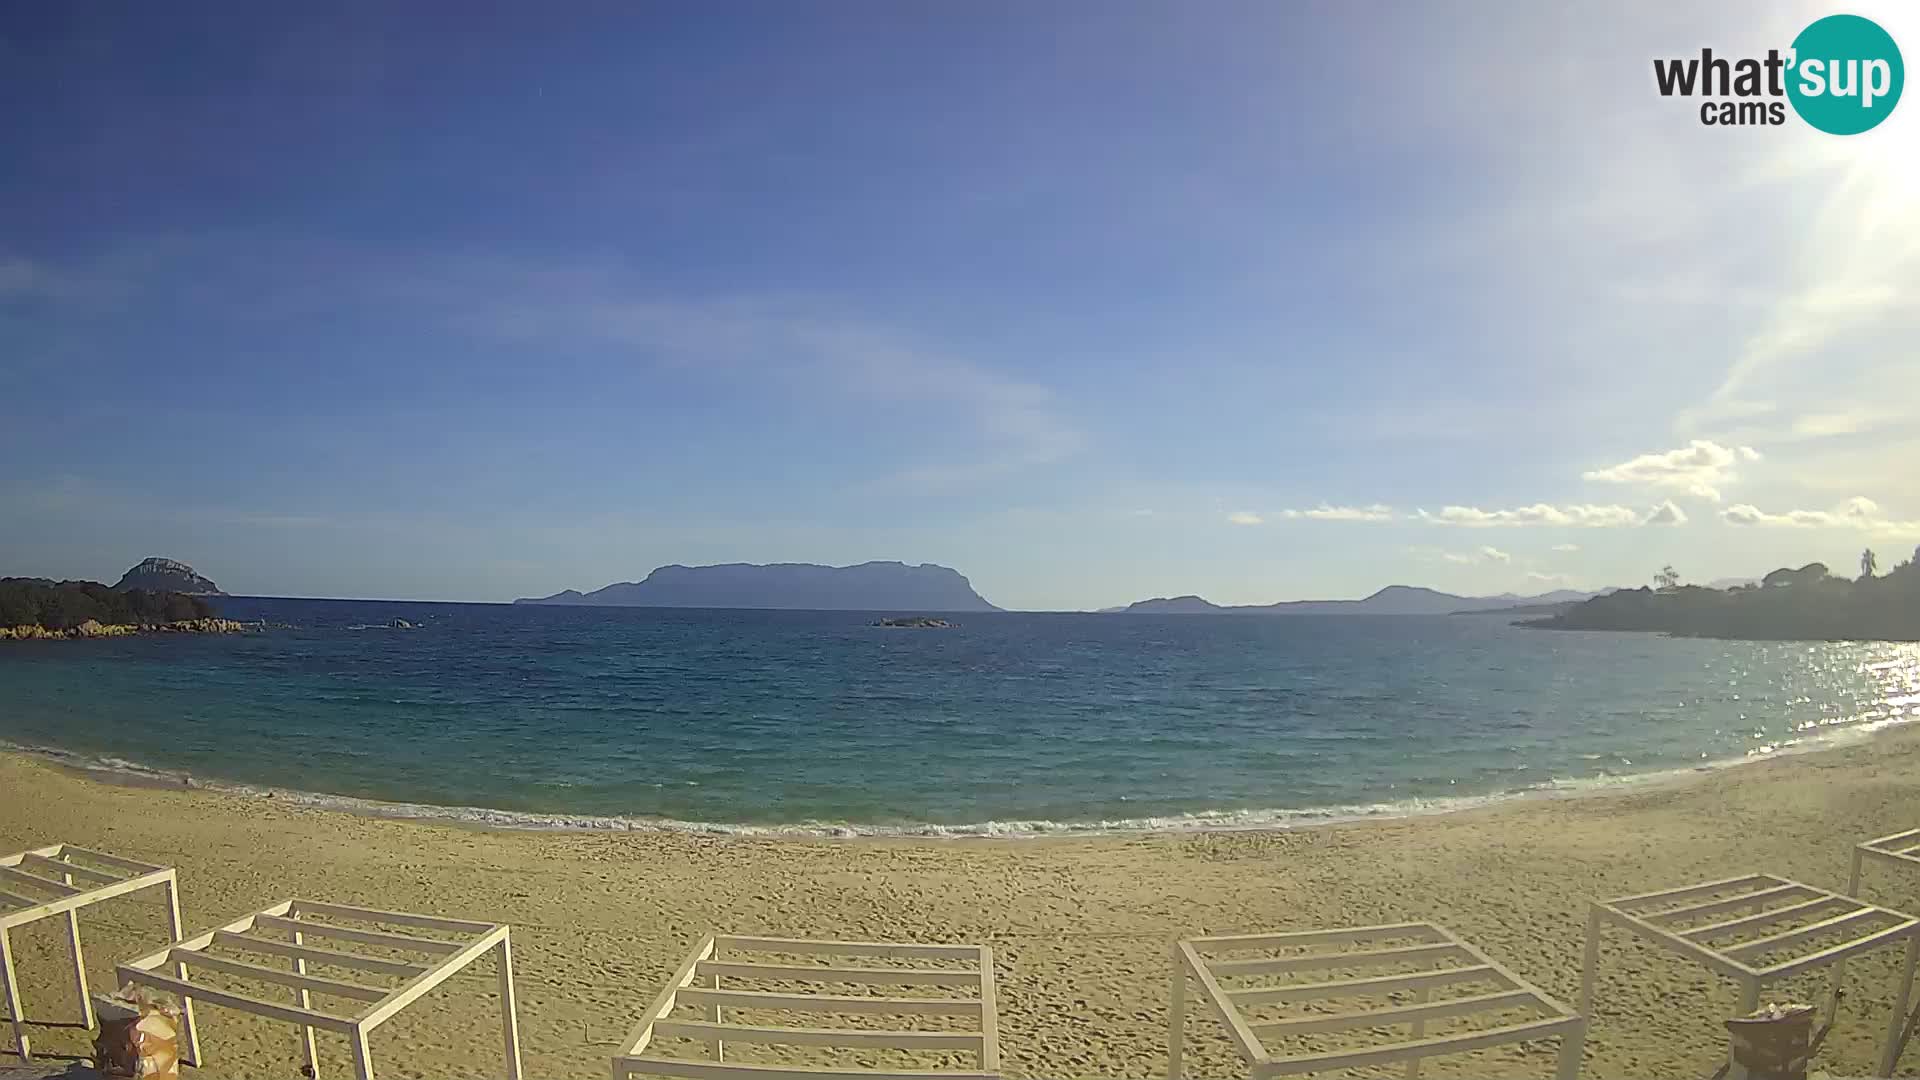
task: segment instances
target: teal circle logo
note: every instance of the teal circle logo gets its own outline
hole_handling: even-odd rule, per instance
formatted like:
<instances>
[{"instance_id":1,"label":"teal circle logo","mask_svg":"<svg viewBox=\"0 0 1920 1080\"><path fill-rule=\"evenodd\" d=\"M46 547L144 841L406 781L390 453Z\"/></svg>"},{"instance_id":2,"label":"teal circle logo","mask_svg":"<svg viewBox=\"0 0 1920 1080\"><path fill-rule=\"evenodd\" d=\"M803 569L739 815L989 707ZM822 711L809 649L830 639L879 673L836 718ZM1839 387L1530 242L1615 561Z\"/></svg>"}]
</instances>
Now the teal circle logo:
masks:
<instances>
[{"instance_id":1,"label":"teal circle logo","mask_svg":"<svg viewBox=\"0 0 1920 1080\"><path fill-rule=\"evenodd\" d=\"M1807 26L1792 43L1793 59L1787 94L1794 109L1809 125L1829 134L1854 135L1874 128L1890 114L1900 98L1904 82L1904 67L1899 49L1889 34L1873 21L1860 16L1845 14L1824 17Z\"/></svg>"}]
</instances>

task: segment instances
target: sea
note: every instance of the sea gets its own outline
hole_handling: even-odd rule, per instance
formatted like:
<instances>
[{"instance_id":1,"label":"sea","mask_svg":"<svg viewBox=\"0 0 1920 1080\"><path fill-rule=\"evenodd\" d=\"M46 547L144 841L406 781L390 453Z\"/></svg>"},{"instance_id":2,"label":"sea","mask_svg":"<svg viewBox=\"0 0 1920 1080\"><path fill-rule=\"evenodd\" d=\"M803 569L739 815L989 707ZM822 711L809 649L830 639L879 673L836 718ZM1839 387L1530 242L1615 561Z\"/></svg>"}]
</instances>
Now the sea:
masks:
<instances>
[{"instance_id":1,"label":"sea","mask_svg":"<svg viewBox=\"0 0 1920 1080\"><path fill-rule=\"evenodd\" d=\"M1911 644L1742 642L1517 628L1501 616L1165 616L999 613L953 615L951 629L896 629L871 625L887 613L562 607L219 597L220 615L267 624L253 633L10 643L0 649L0 742L145 782L186 784L377 814L455 819L505 827L680 830L745 834L1019 836L1090 832L1265 828L1451 810L1503 799L1553 797L1647 782L1852 740L1920 716L1920 647Z\"/></svg>"}]
</instances>

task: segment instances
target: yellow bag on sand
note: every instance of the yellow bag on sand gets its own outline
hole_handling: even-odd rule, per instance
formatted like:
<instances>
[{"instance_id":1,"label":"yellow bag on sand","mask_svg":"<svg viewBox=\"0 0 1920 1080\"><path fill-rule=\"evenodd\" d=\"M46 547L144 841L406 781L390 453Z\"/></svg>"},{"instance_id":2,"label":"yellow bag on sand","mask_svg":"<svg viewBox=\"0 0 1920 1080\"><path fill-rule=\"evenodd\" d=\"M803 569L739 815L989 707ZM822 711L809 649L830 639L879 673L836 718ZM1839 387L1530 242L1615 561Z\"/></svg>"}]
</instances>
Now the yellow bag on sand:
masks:
<instances>
[{"instance_id":1,"label":"yellow bag on sand","mask_svg":"<svg viewBox=\"0 0 1920 1080\"><path fill-rule=\"evenodd\" d=\"M177 1006L142 995L135 995L124 988L113 996L95 996L95 1008L100 1024L100 1031L94 1042L94 1067L105 1077L145 1080L179 1080L179 1054L180 1014Z\"/></svg>"}]
</instances>

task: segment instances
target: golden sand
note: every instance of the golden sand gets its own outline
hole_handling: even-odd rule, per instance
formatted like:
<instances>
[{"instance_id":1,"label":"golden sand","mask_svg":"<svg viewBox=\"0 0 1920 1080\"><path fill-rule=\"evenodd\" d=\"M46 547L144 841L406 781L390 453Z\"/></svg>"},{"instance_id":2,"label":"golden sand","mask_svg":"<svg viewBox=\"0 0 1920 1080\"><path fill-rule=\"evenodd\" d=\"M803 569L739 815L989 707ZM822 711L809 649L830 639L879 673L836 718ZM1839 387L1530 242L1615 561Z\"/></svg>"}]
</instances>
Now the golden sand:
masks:
<instances>
[{"instance_id":1,"label":"golden sand","mask_svg":"<svg viewBox=\"0 0 1920 1080\"><path fill-rule=\"evenodd\" d=\"M0 852L64 841L178 866L189 932L294 895L354 904L509 922L514 932L524 1054L528 1077L605 1077L618 1040L695 939L707 932L989 943L997 952L1005 1072L1035 1078L1164 1076L1170 942L1196 934L1429 920L1447 925L1562 1000L1576 1000L1586 897L1622 895L1759 870L1842 889L1852 842L1920 824L1920 734L1896 734L1850 748L1764 762L1630 793L1511 803L1447 816L1277 832L1020 840L772 840L663 834L493 832L436 823L374 819L227 794L108 785L20 755L0 755ZM1584 1076L1707 1076L1725 1059L1723 1021L1737 1006L1732 985L1616 931L1608 936ZM482 964L374 1033L373 1053L381 1077L501 1076L492 973ZM1850 966L1848 1000L1815 1065L1845 1076L1872 1073L1896 988L1897 948ZM206 1078L297 1076L297 1038L292 1028L209 1007L201 1011ZM91 908L82 919L94 987L110 988L113 963L162 945L160 905L136 898ZM16 933L30 1018L76 1020L60 919ZM1540 1076L1552 1073L1551 1041L1428 1061L1426 1076ZM1212 1019L1196 1014L1189 1025L1190 1076L1246 1076ZM1865 895L1892 908L1920 909L1920 877L1870 867ZM83 1053L84 1032L36 1027L36 1047L52 1053ZM321 1033L323 1075L348 1076L344 1042ZM1824 1000L1820 975L1770 999ZM1919 1046L1905 1056L1903 1072L1920 1072Z\"/></svg>"}]
</instances>

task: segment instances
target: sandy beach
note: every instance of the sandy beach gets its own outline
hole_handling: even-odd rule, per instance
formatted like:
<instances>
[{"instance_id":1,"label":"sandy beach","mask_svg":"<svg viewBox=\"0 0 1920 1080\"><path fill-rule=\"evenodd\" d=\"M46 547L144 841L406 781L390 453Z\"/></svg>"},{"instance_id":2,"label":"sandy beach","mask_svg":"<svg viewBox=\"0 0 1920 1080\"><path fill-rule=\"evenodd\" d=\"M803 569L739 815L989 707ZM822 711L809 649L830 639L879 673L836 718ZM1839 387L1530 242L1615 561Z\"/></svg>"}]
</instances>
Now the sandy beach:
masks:
<instances>
[{"instance_id":1,"label":"sandy beach","mask_svg":"<svg viewBox=\"0 0 1920 1080\"><path fill-rule=\"evenodd\" d=\"M603 1077L616 1042L696 938L707 931L989 943L997 952L1006 1074L1027 1077L1164 1076L1169 943L1192 934L1431 920L1447 925L1564 1001L1576 1000L1585 898L1639 892L1762 869L1831 888L1844 888L1850 844L1920 820L1920 733L1893 733L1847 748L1770 760L1652 789L1570 799L1516 802L1445 816L1277 832L1007 840L772 840L663 834L494 832L437 823L374 819L228 794L108 784L23 755L0 755L0 851L66 841L178 866L189 932L297 893L317 899L510 922L514 932L525 1060L529 1077ZM1609 936L1584 1076L1707 1076L1724 1058L1723 1020L1736 1006L1732 985L1616 933ZM481 966L378 1032L372 1046L382 1077L499 1076L492 975ZM1815 1063L1842 1075L1870 1074L1892 1005L1897 949L1852 965L1840 1021ZM216 1009L203 1010L204 1077L296 1076L293 1029ZM134 898L89 910L83 922L93 985L110 986L113 962L157 947L164 929L159 903ZM58 1022L76 1019L58 919L16 933L29 1017ZM1428 1061L1426 1076L1525 1076L1551 1073L1554 1044L1544 1042ZM1189 1021L1190 1075L1222 1078L1246 1074L1210 1017ZM1920 881L1875 868L1862 892L1893 908L1920 909ZM83 1052L87 1039L74 1028L40 1027L35 1044L50 1054ZM322 1033L323 1074L342 1075L346 1047ZM1801 1000L1821 1000L1819 977L1792 988ZM1901 1071L1920 1069L1914 1049Z\"/></svg>"}]
</instances>

